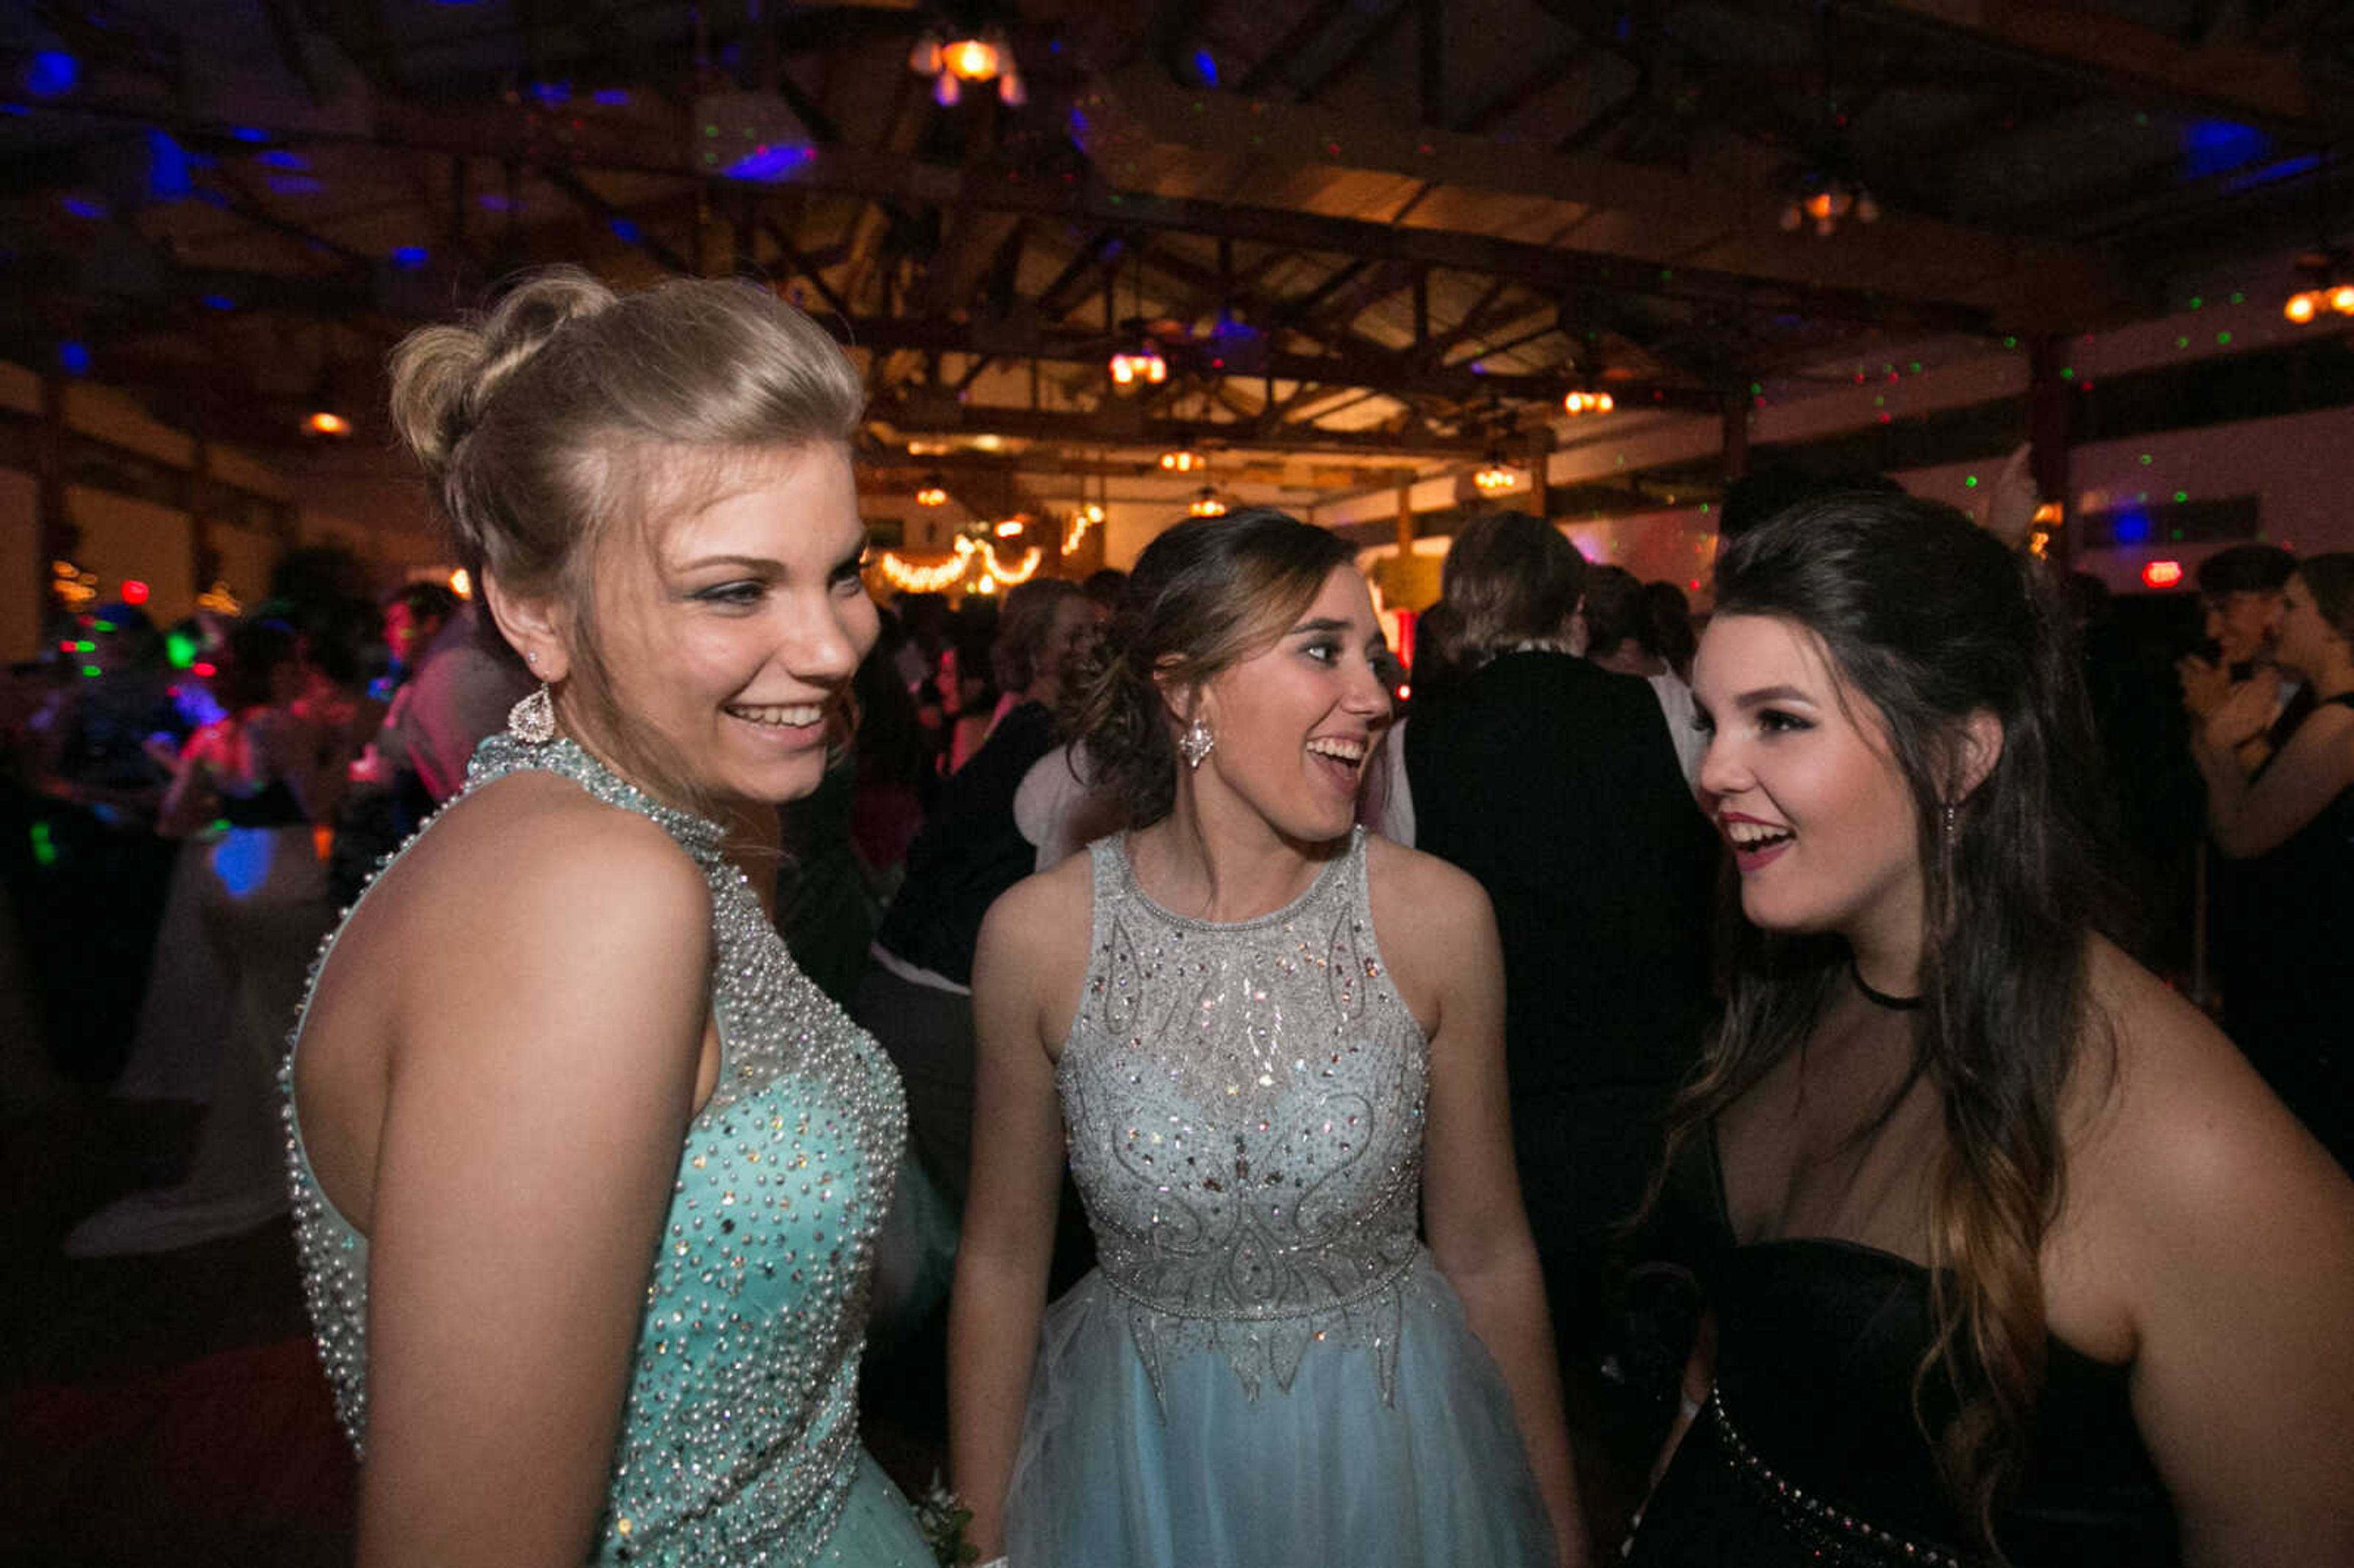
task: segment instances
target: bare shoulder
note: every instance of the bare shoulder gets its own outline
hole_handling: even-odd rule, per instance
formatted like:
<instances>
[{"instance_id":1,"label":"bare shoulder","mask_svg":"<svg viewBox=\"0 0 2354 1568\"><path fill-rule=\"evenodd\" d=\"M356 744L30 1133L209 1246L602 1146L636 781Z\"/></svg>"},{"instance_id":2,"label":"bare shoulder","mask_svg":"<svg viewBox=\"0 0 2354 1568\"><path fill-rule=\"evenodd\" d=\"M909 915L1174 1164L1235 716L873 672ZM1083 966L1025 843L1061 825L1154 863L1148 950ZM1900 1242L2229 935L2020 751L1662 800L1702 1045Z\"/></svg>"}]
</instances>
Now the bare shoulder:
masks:
<instances>
[{"instance_id":1,"label":"bare shoulder","mask_svg":"<svg viewBox=\"0 0 2354 1568\"><path fill-rule=\"evenodd\" d=\"M994 900L985 918L981 941L983 950L993 948L1009 956L1044 957L1085 945L1092 910L1092 856L1081 854L1066 858L1049 869L1023 879Z\"/></svg>"},{"instance_id":2,"label":"bare shoulder","mask_svg":"<svg viewBox=\"0 0 2354 1568\"><path fill-rule=\"evenodd\" d=\"M389 873L338 943L395 958L389 971L408 1008L440 1016L468 997L485 1001L489 993L543 994L551 987L591 996L644 983L650 971L677 970L699 985L708 960L710 894L700 868L660 826L641 815L599 802L561 778L527 774L496 781L449 810Z\"/></svg>"},{"instance_id":3,"label":"bare shoulder","mask_svg":"<svg viewBox=\"0 0 2354 1568\"><path fill-rule=\"evenodd\" d=\"M412 853L420 881L482 918L509 920L562 933L707 913L709 894L702 871L664 830L645 816L598 801L567 780L552 776L520 774L481 789L445 814Z\"/></svg>"},{"instance_id":4,"label":"bare shoulder","mask_svg":"<svg viewBox=\"0 0 2354 1568\"><path fill-rule=\"evenodd\" d=\"M2179 1186L2187 1192L2211 1191L2216 1181L2276 1164L2275 1151L2296 1145L2304 1133L2232 1043L2191 1003L2108 942L2095 938L2089 956L2089 989L2094 1023L2082 1065L2068 1094L2072 1139L2083 1140L2082 1154L2136 1172L2128 1185L2157 1200Z\"/></svg>"},{"instance_id":5,"label":"bare shoulder","mask_svg":"<svg viewBox=\"0 0 2354 1568\"><path fill-rule=\"evenodd\" d=\"M1370 833L1365 841L1369 887L1377 926L1387 912L1417 925L1427 922L1492 921L1486 891L1469 874L1437 856Z\"/></svg>"},{"instance_id":6,"label":"bare shoulder","mask_svg":"<svg viewBox=\"0 0 2354 1568\"><path fill-rule=\"evenodd\" d=\"M982 926L974 958L973 980L976 1022L984 1040L1032 1036L1050 1055L1055 1054L1073 1025L1089 957L1093 901L1093 856L1081 853L1018 883L992 903Z\"/></svg>"},{"instance_id":7,"label":"bare shoulder","mask_svg":"<svg viewBox=\"0 0 2354 1568\"><path fill-rule=\"evenodd\" d=\"M1500 1008L1503 984L1500 942L1490 901L1479 881L1441 858L1376 837L1367 838L1369 901L1380 949L1399 994L1429 1036L1463 1033L1449 1028L1449 1021L1482 1018Z\"/></svg>"},{"instance_id":8,"label":"bare shoulder","mask_svg":"<svg viewBox=\"0 0 2354 1568\"><path fill-rule=\"evenodd\" d=\"M2354 1185L2266 1086L2234 1045L2200 1011L2114 947L2096 939L2089 960L2095 1025L2062 1112L2069 1160L2065 1221L2085 1277L2120 1293L2115 1305L2128 1317L2141 1317L2133 1296L2179 1292L2184 1266L2195 1258L2253 1277L2286 1265L2297 1255L2341 1274L2354 1260Z\"/></svg>"}]
</instances>

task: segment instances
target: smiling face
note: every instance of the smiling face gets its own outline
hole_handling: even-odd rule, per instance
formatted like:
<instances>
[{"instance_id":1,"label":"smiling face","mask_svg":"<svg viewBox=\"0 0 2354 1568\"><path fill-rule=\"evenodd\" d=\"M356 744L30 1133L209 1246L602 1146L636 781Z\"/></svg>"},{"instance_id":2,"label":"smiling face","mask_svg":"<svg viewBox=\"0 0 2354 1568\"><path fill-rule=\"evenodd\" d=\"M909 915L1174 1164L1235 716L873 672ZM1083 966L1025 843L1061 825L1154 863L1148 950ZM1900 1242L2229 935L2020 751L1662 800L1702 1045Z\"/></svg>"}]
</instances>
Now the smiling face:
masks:
<instances>
[{"instance_id":1,"label":"smiling face","mask_svg":"<svg viewBox=\"0 0 2354 1568\"><path fill-rule=\"evenodd\" d=\"M2328 670L2333 644L2342 645L2346 641L2321 612L2311 589L2301 575L2292 577L2285 586L2275 652L2276 662L2309 682L2319 679Z\"/></svg>"},{"instance_id":2,"label":"smiling face","mask_svg":"<svg viewBox=\"0 0 2354 1568\"><path fill-rule=\"evenodd\" d=\"M1324 843L1350 832L1366 762L1391 715L1390 695L1375 667L1374 654L1385 646L1364 581L1352 568L1341 566L1329 574L1314 600L1267 648L1214 676L1200 693L1198 711L1216 738L1215 749L1192 778L1196 807L1206 817L1237 804L1291 842Z\"/></svg>"},{"instance_id":3,"label":"smiling face","mask_svg":"<svg viewBox=\"0 0 2354 1568\"><path fill-rule=\"evenodd\" d=\"M2222 663L2228 665L2246 664L2272 655L2280 632L2285 609L2283 594L2241 589L2204 599L2205 635L2216 641Z\"/></svg>"},{"instance_id":4,"label":"smiling face","mask_svg":"<svg viewBox=\"0 0 2354 1568\"><path fill-rule=\"evenodd\" d=\"M1915 802L1871 703L1838 678L1816 636L1797 623L1778 617L1731 615L1711 620L1695 658L1695 705L1712 736L1698 779L1703 806L1723 832L1740 873L1744 912L1756 927L1779 933L1831 932L1911 946L1918 941L1923 887Z\"/></svg>"},{"instance_id":5,"label":"smiling face","mask_svg":"<svg viewBox=\"0 0 2354 1568\"><path fill-rule=\"evenodd\" d=\"M609 538L599 564L599 619L615 705L630 725L646 726L686 774L683 781L717 803L781 802L816 789L851 676L877 635L877 613L858 575L866 537L847 453L822 445L747 459L708 503L656 530L651 570L644 541Z\"/></svg>"},{"instance_id":6,"label":"smiling face","mask_svg":"<svg viewBox=\"0 0 2354 1568\"><path fill-rule=\"evenodd\" d=\"M1039 656L1034 687L1039 699L1052 704L1058 698L1065 678L1100 641L1110 616L1108 609L1083 595L1075 593L1061 599L1055 606L1053 622Z\"/></svg>"}]
</instances>

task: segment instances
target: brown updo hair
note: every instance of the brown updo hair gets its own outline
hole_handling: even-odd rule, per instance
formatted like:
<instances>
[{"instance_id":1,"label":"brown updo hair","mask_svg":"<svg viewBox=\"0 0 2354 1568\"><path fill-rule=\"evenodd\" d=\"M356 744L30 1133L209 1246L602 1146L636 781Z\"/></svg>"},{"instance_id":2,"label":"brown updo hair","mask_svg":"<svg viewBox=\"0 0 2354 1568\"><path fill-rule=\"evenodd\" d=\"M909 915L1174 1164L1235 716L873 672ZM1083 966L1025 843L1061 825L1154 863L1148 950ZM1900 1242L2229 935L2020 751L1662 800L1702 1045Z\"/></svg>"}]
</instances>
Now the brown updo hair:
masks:
<instances>
[{"instance_id":1,"label":"brown updo hair","mask_svg":"<svg viewBox=\"0 0 2354 1568\"><path fill-rule=\"evenodd\" d=\"M753 283L683 278L622 295L575 267L557 267L523 275L482 315L411 333L390 355L393 421L424 468L467 572L512 594L558 600L568 610L570 670L557 695L558 718L655 792L691 808L698 804L679 759L620 711L599 634L592 569L600 546L618 522L642 531L704 503L748 461L816 446L848 449L865 405L862 379L830 336L804 314Z\"/></svg>"},{"instance_id":2,"label":"brown updo hair","mask_svg":"<svg viewBox=\"0 0 2354 1568\"><path fill-rule=\"evenodd\" d=\"M1153 540L1138 558L1103 644L1075 683L1065 724L1087 747L1097 789L1119 802L1128 827L1140 828L1167 817L1175 800L1175 721L1162 688L1198 687L1271 645L1313 601L1334 568L1352 565L1353 551L1339 535L1272 509L1255 508L1178 523Z\"/></svg>"}]
</instances>

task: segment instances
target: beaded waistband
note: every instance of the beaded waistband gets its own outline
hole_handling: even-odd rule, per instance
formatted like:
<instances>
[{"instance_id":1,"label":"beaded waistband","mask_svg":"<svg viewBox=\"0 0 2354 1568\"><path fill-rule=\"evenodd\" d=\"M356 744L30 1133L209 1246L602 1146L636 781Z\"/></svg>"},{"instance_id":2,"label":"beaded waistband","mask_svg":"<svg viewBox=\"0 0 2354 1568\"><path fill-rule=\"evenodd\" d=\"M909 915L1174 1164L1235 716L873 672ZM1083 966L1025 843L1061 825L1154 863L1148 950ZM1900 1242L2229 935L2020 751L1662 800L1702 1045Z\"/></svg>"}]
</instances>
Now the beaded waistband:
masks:
<instances>
[{"instance_id":1,"label":"beaded waistband","mask_svg":"<svg viewBox=\"0 0 2354 1568\"><path fill-rule=\"evenodd\" d=\"M1828 1561L1843 1568L1890 1568L1895 1564L1917 1564L1931 1568L1971 1568L1976 1559L1965 1559L1946 1548L1911 1541L1879 1527L1828 1499L1810 1493L1774 1469L1755 1450L1726 1412L1720 1391L1711 1390L1707 1412L1729 1465L1751 1492L1767 1505L1795 1535Z\"/></svg>"},{"instance_id":2,"label":"beaded waistband","mask_svg":"<svg viewBox=\"0 0 2354 1568\"><path fill-rule=\"evenodd\" d=\"M1314 1318L1327 1313L1346 1311L1375 1298L1395 1287L1412 1267L1416 1254L1411 1252L1381 1275L1351 1292L1318 1301L1212 1310L1168 1304L1129 1284L1108 1266L1102 1268L1102 1278L1115 1293L1129 1302L1165 1317L1193 1321L1268 1322Z\"/></svg>"}]
</instances>

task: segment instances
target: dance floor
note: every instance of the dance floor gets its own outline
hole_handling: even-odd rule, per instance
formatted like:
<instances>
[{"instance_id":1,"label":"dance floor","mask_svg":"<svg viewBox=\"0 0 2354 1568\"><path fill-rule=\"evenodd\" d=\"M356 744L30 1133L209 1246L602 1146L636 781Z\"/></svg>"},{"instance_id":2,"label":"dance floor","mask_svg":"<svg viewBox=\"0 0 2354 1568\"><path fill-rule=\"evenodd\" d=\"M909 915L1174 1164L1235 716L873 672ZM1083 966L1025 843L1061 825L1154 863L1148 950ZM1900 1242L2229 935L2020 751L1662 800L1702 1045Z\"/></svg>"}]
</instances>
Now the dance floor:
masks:
<instances>
[{"instance_id":1,"label":"dance floor","mask_svg":"<svg viewBox=\"0 0 2354 1568\"><path fill-rule=\"evenodd\" d=\"M313 1351L297 1286L292 1235L282 1221L236 1238L148 1257L73 1262L58 1246L75 1220L184 1157L195 1128L190 1114L112 1105L86 1089L48 1091L43 1110L15 1107L0 1131L0 1564L37 1568L330 1568L350 1563L355 1472ZM897 1347L888 1366L869 1366L868 1446L902 1485L921 1486L942 1461L939 1349L935 1340Z\"/></svg>"},{"instance_id":2,"label":"dance floor","mask_svg":"<svg viewBox=\"0 0 2354 1568\"><path fill-rule=\"evenodd\" d=\"M133 1186L165 1174L192 1141L192 1115L112 1104L87 1088L47 1090L37 1110L18 1098L0 1119L0 1568L336 1568L350 1562L355 1473L310 1342L299 1293L292 1234L281 1221L236 1238L144 1258L69 1261L58 1244L78 1218ZM942 1352L935 1333L870 1356L863 1404L867 1445L902 1487L921 1487L944 1462ZM1606 1531L1625 1520L1626 1477L1582 1452L1589 1510ZM1572 1389L1573 1430L1581 1428L1581 1390Z\"/></svg>"}]
</instances>

